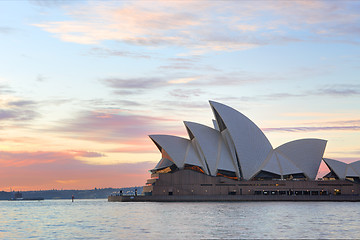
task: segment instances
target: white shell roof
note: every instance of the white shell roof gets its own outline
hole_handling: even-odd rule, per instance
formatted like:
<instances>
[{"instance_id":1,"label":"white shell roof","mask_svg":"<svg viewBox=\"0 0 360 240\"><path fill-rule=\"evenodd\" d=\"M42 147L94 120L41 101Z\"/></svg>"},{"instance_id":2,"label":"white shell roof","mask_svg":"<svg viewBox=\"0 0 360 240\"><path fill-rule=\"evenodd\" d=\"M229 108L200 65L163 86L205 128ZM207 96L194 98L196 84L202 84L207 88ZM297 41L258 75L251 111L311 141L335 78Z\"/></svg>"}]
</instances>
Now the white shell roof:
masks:
<instances>
[{"instance_id":1,"label":"white shell roof","mask_svg":"<svg viewBox=\"0 0 360 240\"><path fill-rule=\"evenodd\" d=\"M349 164L354 170L354 171L358 174L356 175L360 177L360 161L357 161Z\"/></svg>"},{"instance_id":2,"label":"white shell roof","mask_svg":"<svg viewBox=\"0 0 360 240\"><path fill-rule=\"evenodd\" d=\"M210 171L210 175L216 176L218 168L224 170L231 171L235 172L235 168L232 162L230 154L227 150L225 144L223 140L220 132L214 129L204 125L192 122L185 121L184 123L190 133L189 134L191 138L191 133L199 145L201 153L203 154L208 167Z\"/></svg>"},{"instance_id":3,"label":"white shell roof","mask_svg":"<svg viewBox=\"0 0 360 240\"><path fill-rule=\"evenodd\" d=\"M345 179L346 175L346 172L348 164L347 164L343 162L331 159L325 158L323 159L327 166L341 179Z\"/></svg>"},{"instance_id":4,"label":"white shell roof","mask_svg":"<svg viewBox=\"0 0 360 240\"><path fill-rule=\"evenodd\" d=\"M347 177L360 177L360 161L358 161L348 164L337 160L325 158L323 159L326 164L340 179L344 179Z\"/></svg>"},{"instance_id":5,"label":"white shell roof","mask_svg":"<svg viewBox=\"0 0 360 240\"><path fill-rule=\"evenodd\" d=\"M265 162L265 166L261 168L261 170L270 172L275 174L284 176L285 175L295 174L299 173L303 173L303 170L302 170L295 165L292 161L280 153L276 151L276 148L269 156Z\"/></svg>"},{"instance_id":6,"label":"white shell roof","mask_svg":"<svg viewBox=\"0 0 360 240\"><path fill-rule=\"evenodd\" d=\"M222 138L221 136L219 139L219 145L218 156L216 165L218 170L224 170L232 172L238 173L238 170L237 165L234 161L230 154L228 149L225 143Z\"/></svg>"},{"instance_id":7,"label":"white shell roof","mask_svg":"<svg viewBox=\"0 0 360 240\"><path fill-rule=\"evenodd\" d=\"M346 177L360 177L360 175L355 171L353 167L349 164L347 167L346 172Z\"/></svg>"},{"instance_id":8,"label":"white shell roof","mask_svg":"<svg viewBox=\"0 0 360 240\"><path fill-rule=\"evenodd\" d=\"M228 130L233 141L241 167L242 175L244 179L250 179L258 170L261 165L265 160L272 149L272 146L262 131L248 118L236 110L228 106L216 102L210 101L210 104L214 112L215 117L221 130L221 122L223 122Z\"/></svg>"},{"instance_id":9,"label":"white shell roof","mask_svg":"<svg viewBox=\"0 0 360 240\"><path fill-rule=\"evenodd\" d=\"M292 161L307 177L311 179L315 179L323 156L325 149L327 141L320 139L301 139L286 143L276 148L275 151L276 151L288 159Z\"/></svg>"},{"instance_id":10,"label":"white shell roof","mask_svg":"<svg viewBox=\"0 0 360 240\"><path fill-rule=\"evenodd\" d=\"M166 158L162 158L159 162L155 167L154 170L159 169L165 168L170 166L174 164L173 162Z\"/></svg>"},{"instance_id":11,"label":"white shell roof","mask_svg":"<svg viewBox=\"0 0 360 240\"><path fill-rule=\"evenodd\" d=\"M150 136L161 152L163 148L168 156L169 160L176 164L177 168L183 168L184 164L188 164L198 166L202 168L206 174L216 176L219 169L234 172L239 178L250 179L263 170L282 176L293 174L302 173L307 177L311 179L315 179L323 156L327 141L319 139L301 139L286 143L274 149L262 131L249 119L239 112L232 108L217 102L210 101L210 104L216 118L213 122L215 129L209 127L204 125L192 122L184 122L191 140L183 138L169 135L152 135ZM360 172L360 161L354 163L346 168L347 173L358 176ZM162 159L156 167L168 166L171 163ZM330 160L330 164L336 169L338 164ZM340 167L336 170L342 177L344 175Z\"/></svg>"},{"instance_id":12,"label":"white shell roof","mask_svg":"<svg viewBox=\"0 0 360 240\"><path fill-rule=\"evenodd\" d=\"M194 145L192 141L189 141L189 143L187 147L184 163L185 164L193 165L198 166L202 168L206 174L210 174L209 173L205 164L203 161L202 162L198 153L195 149Z\"/></svg>"},{"instance_id":13,"label":"white shell roof","mask_svg":"<svg viewBox=\"0 0 360 240\"><path fill-rule=\"evenodd\" d=\"M288 175L292 174L303 173L303 171L296 166L292 161L284 156L280 153L277 152L276 154L278 158L278 160L282 170L281 169L282 175Z\"/></svg>"},{"instance_id":14,"label":"white shell roof","mask_svg":"<svg viewBox=\"0 0 360 240\"><path fill-rule=\"evenodd\" d=\"M270 156L269 154L269 156L266 162L264 167L261 168L261 170L270 172L278 175L282 175L282 173L278 159L275 152L273 150Z\"/></svg>"},{"instance_id":15,"label":"white shell roof","mask_svg":"<svg viewBox=\"0 0 360 240\"><path fill-rule=\"evenodd\" d=\"M200 163L200 161L195 153L195 151L192 145L190 140L183 138L175 136L169 135L150 135L149 137L159 146L164 149L167 152L178 168L183 168L185 163L188 163L202 167L203 167Z\"/></svg>"}]
</instances>

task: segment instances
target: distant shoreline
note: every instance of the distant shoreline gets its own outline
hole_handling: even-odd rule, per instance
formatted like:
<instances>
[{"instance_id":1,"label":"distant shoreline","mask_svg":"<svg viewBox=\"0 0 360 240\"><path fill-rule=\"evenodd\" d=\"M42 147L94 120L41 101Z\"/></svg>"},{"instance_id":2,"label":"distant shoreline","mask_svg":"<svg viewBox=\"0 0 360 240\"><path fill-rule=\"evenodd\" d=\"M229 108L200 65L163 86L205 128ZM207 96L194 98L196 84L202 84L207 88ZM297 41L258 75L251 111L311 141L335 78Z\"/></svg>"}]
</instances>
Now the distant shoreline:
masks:
<instances>
[{"instance_id":1,"label":"distant shoreline","mask_svg":"<svg viewBox=\"0 0 360 240\"><path fill-rule=\"evenodd\" d=\"M131 195L135 193L136 188L139 194L142 192L142 187L128 187L126 188L96 188L89 190L50 190L28 191L20 191L23 195L24 198L35 198L54 199L71 199L73 195L75 199L107 199L109 195L120 191L121 189L125 193ZM0 191L0 200L9 200L14 197L14 195L17 191L8 192L4 191Z\"/></svg>"}]
</instances>

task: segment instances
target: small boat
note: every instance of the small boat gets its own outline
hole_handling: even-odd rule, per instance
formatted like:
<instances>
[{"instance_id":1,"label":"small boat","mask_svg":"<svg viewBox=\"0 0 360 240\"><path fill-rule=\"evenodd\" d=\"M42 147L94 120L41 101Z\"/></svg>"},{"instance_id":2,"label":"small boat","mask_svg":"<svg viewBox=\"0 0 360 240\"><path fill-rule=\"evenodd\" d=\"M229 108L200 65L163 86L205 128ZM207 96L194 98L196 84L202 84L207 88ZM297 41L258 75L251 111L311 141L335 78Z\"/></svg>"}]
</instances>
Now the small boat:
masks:
<instances>
[{"instance_id":1,"label":"small boat","mask_svg":"<svg viewBox=\"0 0 360 240\"><path fill-rule=\"evenodd\" d=\"M27 198L23 198L22 193L19 191L14 194L14 198L12 198L8 201L40 201L45 199L42 197Z\"/></svg>"}]
</instances>

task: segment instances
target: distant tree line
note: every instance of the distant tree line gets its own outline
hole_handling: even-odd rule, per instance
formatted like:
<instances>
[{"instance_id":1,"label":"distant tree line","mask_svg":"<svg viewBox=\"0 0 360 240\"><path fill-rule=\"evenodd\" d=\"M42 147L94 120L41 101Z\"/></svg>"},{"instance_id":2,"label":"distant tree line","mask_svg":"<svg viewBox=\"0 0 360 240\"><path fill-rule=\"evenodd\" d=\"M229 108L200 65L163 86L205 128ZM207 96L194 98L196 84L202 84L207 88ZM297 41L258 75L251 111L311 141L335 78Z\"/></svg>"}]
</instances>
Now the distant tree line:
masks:
<instances>
[{"instance_id":1,"label":"distant tree line","mask_svg":"<svg viewBox=\"0 0 360 240\"><path fill-rule=\"evenodd\" d=\"M134 195L137 188L137 193L140 194L142 193L142 187L129 187L127 188L96 188L89 190L51 190L29 191L21 191L23 198L34 198L41 197L45 199L71 199L73 195L75 199L100 199L107 198L109 195L119 193L121 189L125 195ZM14 195L17 191L10 192L0 191L0 200L8 200L14 197Z\"/></svg>"}]
</instances>

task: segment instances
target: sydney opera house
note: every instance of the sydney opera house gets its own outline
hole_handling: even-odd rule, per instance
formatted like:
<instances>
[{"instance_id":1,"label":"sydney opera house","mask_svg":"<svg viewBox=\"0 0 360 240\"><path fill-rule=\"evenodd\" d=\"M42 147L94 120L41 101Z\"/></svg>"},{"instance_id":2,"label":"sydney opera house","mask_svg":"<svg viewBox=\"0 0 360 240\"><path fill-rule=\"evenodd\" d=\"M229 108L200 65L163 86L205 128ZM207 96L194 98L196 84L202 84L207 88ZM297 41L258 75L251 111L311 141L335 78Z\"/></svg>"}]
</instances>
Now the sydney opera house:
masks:
<instances>
[{"instance_id":1,"label":"sydney opera house","mask_svg":"<svg viewBox=\"0 0 360 240\"><path fill-rule=\"evenodd\" d=\"M161 159L151 172L151 178L147 182L143 189L144 194L155 199L184 199L188 196L193 197L187 199L200 200L212 199L218 200L239 199L249 196L266 198L277 197L278 200L289 196L312 199L323 196L359 196L360 190L360 161L348 164L335 160L323 158L327 141L322 139L301 139L289 142L275 148L271 144L261 129L248 118L233 108L217 102L210 101L210 105L214 115L213 128L198 123L185 121L184 124L188 134L188 138L166 135L153 135L149 136L161 153ZM321 179L316 179L320 165L323 160L331 171Z\"/></svg>"}]
</instances>

